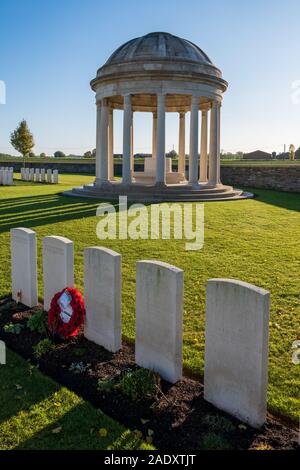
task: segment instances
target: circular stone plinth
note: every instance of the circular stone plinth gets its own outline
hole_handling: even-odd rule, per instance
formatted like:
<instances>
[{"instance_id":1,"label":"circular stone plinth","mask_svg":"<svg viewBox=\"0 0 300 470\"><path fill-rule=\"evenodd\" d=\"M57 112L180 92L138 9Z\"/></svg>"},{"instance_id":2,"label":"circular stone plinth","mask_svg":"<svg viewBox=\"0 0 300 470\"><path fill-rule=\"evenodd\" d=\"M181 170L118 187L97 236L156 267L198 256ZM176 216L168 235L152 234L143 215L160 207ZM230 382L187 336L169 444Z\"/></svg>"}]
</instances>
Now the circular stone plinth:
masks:
<instances>
[{"instance_id":1,"label":"circular stone plinth","mask_svg":"<svg viewBox=\"0 0 300 470\"><path fill-rule=\"evenodd\" d=\"M196 202L225 201L252 198L253 194L228 186L220 184L214 187L204 184L200 184L196 188L186 184L162 185L154 185L150 186L134 184L130 185L124 185L118 182L112 182L102 187L94 184L85 185L81 187L77 187L63 193L63 195L70 196L89 197L101 200L110 201L114 201L118 200L119 196L127 196L128 201L135 202L157 203L162 202Z\"/></svg>"}]
</instances>

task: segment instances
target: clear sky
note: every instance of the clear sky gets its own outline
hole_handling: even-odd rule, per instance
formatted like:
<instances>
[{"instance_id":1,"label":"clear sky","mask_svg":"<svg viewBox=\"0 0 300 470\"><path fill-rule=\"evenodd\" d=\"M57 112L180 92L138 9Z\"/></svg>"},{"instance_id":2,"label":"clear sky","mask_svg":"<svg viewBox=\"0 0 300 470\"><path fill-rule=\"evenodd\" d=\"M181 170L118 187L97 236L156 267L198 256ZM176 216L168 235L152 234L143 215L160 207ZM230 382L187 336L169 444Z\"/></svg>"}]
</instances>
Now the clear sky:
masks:
<instances>
[{"instance_id":1,"label":"clear sky","mask_svg":"<svg viewBox=\"0 0 300 470\"><path fill-rule=\"evenodd\" d=\"M6 83L6 105L0 104L0 152L13 152L9 140L10 133L22 118L27 119L36 141L34 152L52 154L57 148L67 153L79 154L95 147L95 108L94 95L89 85L97 70L117 47L128 40L155 31L166 31L192 41L200 46L223 72L223 76L229 83L229 88L224 97L222 111L222 135L221 148L227 151L250 151L258 148L268 151L282 151L284 144L294 143L297 148L300 143L300 0L254 0L250 1L232 0L65 0L0 0L0 79ZM150 115L143 117L138 112L135 121L135 152L150 152L151 134ZM167 114L167 151L177 146L177 116ZM122 152L121 112L117 112L115 128L115 152Z\"/></svg>"}]
</instances>

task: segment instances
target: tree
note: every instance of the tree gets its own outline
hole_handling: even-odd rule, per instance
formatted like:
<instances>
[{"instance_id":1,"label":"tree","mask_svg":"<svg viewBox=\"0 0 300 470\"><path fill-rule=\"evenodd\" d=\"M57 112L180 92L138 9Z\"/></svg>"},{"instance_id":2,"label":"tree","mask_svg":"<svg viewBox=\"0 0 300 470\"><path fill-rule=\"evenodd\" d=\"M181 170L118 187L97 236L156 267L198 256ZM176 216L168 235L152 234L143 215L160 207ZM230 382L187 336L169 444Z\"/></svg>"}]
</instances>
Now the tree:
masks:
<instances>
[{"instance_id":1,"label":"tree","mask_svg":"<svg viewBox=\"0 0 300 470\"><path fill-rule=\"evenodd\" d=\"M63 153L64 152L58 150L58 151L55 152L54 155L55 158L63 158L67 156Z\"/></svg>"},{"instance_id":2,"label":"tree","mask_svg":"<svg viewBox=\"0 0 300 470\"><path fill-rule=\"evenodd\" d=\"M26 158L34 146L34 140L33 136L30 131L28 126L26 120L23 119L19 124L15 131L11 133L10 139L12 145L18 152L22 154L23 158L23 165L25 169Z\"/></svg>"},{"instance_id":3,"label":"tree","mask_svg":"<svg viewBox=\"0 0 300 470\"><path fill-rule=\"evenodd\" d=\"M293 160L291 161L295 160L295 146L292 144L290 144L289 149L289 156L290 160Z\"/></svg>"},{"instance_id":4,"label":"tree","mask_svg":"<svg viewBox=\"0 0 300 470\"><path fill-rule=\"evenodd\" d=\"M93 149L92 152L92 158L95 158L96 156L96 149Z\"/></svg>"},{"instance_id":5,"label":"tree","mask_svg":"<svg viewBox=\"0 0 300 470\"><path fill-rule=\"evenodd\" d=\"M40 154L40 158L46 158L46 154L43 152L41 153Z\"/></svg>"},{"instance_id":6,"label":"tree","mask_svg":"<svg viewBox=\"0 0 300 470\"><path fill-rule=\"evenodd\" d=\"M92 156L92 152L90 151L86 151L88 152L85 152L83 156L85 157L83 158L91 158Z\"/></svg>"},{"instance_id":7,"label":"tree","mask_svg":"<svg viewBox=\"0 0 300 470\"><path fill-rule=\"evenodd\" d=\"M176 158L178 156L175 150L172 150L168 152L167 151L166 156L168 158Z\"/></svg>"}]
</instances>

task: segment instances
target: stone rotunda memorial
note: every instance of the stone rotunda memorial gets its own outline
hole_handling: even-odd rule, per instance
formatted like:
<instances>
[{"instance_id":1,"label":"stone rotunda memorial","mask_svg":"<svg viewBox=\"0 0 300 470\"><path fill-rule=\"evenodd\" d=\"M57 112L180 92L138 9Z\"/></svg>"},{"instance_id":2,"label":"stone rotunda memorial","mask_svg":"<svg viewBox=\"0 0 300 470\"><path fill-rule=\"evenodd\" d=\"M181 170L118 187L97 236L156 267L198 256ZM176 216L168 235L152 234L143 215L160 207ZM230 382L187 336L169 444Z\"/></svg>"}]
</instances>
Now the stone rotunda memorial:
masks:
<instances>
[{"instance_id":1,"label":"stone rotunda memorial","mask_svg":"<svg viewBox=\"0 0 300 470\"><path fill-rule=\"evenodd\" d=\"M243 191L222 184L220 178L220 129L222 94L226 91L228 84L222 77L222 73L199 47L189 41L164 32L155 32L129 41L117 49L99 70L90 85L96 94L97 116L96 157L96 178L94 183L73 189L69 194L95 197L100 199L111 200L117 199L121 195L127 195L129 200L149 202L170 201L194 201L238 199L251 196ZM134 171L133 136L133 115L135 111L152 113L152 157L145 157L144 171ZM177 113L179 121L178 152L178 167L173 171L171 158L166 158L165 133L166 112ZM114 110L123 110L123 141L122 180L114 179L113 142L113 128ZM190 121L188 162L186 160L185 127L188 116Z\"/></svg>"}]
</instances>

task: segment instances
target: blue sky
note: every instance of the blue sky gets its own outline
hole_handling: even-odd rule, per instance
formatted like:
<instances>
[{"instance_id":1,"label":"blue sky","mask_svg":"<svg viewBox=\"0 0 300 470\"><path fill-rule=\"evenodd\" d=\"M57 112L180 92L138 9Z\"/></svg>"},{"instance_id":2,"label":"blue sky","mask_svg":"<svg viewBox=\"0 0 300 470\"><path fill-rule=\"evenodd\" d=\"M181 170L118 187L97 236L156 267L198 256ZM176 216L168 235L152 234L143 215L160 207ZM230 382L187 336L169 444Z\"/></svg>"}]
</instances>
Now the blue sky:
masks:
<instances>
[{"instance_id":1,"label":"blue sky","mask_svg":"<svg viewBox=\"0 0 300 470\"><path fill-rule=\"evenodd\" d=\"M88 84L98 69L118 46L130 39L154 31L166 31L190 40L199 45L222 71L224 77L229 83L229 88L224 97L222 111L222 148L226 151L249 151L258 148L268 151L281 151L284 144L300 146L300 94L295 87L300 87L300 0L254 0L250 1L226 0L205 1L201 0L122 0L0 0L0 79L6 83L6 105L0 105L0 152L13 152L9 142L10 133L22 118L26 118L37 142L34 152L51 154L59 148L66 153L78 154L95 147L95 110L94 95ZM135 152L146 152L150 150L151 136L150 115L141 116L139 112L135 119ZM167 150L177 146L177 115L167 115ZM117 112L115 123L115 152L122 152L121 112Z\"/></svg>"}]
</instances>

